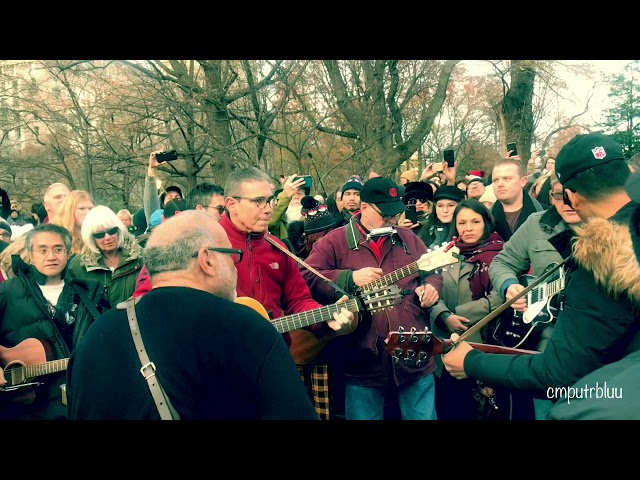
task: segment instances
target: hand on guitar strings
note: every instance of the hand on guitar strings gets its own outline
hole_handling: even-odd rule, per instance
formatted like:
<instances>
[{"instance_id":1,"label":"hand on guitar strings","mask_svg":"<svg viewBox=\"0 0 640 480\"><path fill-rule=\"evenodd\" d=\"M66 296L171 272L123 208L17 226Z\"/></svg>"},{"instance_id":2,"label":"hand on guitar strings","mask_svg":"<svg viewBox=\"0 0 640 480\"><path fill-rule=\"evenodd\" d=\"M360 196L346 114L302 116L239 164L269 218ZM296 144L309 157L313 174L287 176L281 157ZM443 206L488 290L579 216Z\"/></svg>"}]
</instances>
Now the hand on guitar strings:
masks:
<instances>
[{"instance_id":1,"label":"hand on guitar strings","mask_svg":"<svg viewBox=\"0 0 640 480\"><path fill-rule=\"evenodd\" d=\"M439 295L436 289L432 285L426 284L419 286L414 290L420 302L420 306L423 308L428 308L436 304L439 299Z\"/></svg>"},{"instance_id":2,"label":"hand on guitar strings","mask_svg":"<svg viewBox=\"0 0 640 480\"><path fill-rule=\"evenodd\" d=\"M464 341L459 343L446 354L442 355L442 361L447 371L455 378L460 380L468 378L464 369L464 361L468 352L472 350L472 347L466 342ZM459 334L453 333L450 338L454 342L459 338Z\"/></svg>"},{"instance_id":3,"label":"hand on guitar strings","mask_svg":"<svg viewBox=\"0 0 640 480\"><path fill-rule=\"evenodd\" d=\"M525 289L524 285L518 284L511 284L507 289L505 295L506 301L509 301L519 293ZM514 310L524 312L527 308L527 303L526 296L519 298L515 303L514 302L511 306Z\"/></svg>"},{"instance_id":4,"label":"hand on guitar strings","mask_svg":"<svg viewBox=\"0 0 640 480\"><path fill-rule=\"evenodd\" d=\"M333 320L328 320L327 323L330 328L337 332L344 330L348 330L349 331L353 329L357 323L358 319L357 315L351 312L345 308L343 308L338 312L333 313ZM345 303L349 298L348 296L344 295L336 302L336 304Z\"/></svg>"}]
</instances>

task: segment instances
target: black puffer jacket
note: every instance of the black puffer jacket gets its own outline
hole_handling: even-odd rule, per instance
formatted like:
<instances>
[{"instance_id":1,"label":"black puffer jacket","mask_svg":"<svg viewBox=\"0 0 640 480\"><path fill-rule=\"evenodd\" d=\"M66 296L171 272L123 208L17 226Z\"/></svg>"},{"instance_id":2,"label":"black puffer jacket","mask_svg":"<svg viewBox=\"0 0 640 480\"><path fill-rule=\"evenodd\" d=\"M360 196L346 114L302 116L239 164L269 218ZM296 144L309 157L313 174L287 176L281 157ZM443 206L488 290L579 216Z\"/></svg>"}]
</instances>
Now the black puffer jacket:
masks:
<instances>
[{"instance_id":1,"label":"black puffer jacket","mask_svg":"<svg viewBox=\"0 0 640 480\"><path fill-rule=\"evenodd\" d=\"M58 312L64 316L68 313L75 317L71 334L71 349L68 345L46 306L46 302L36 279L40 275L33 266L26 264L19 256L13 255L13 270L17 277L0 284L0 344L6 347L13 347L28 338L35 338L43 342L47 351L47 361L69 358L71 351L81 340L95 319L80 298L79 291L96 307L96 311L101 314L110 307L101 284L95 281L83 280L66 280L57 308L62 309L62 299L67 298L71 300L64 306L65 312ZM62 405L60 385L66 381L66 372L62 371L34 379L41 384L35 388L36 398L30 405L6 401L14 394L3 392L0 398L0 419L63 419L67 417L66 406Z\"/></svg>"}]
</instances>

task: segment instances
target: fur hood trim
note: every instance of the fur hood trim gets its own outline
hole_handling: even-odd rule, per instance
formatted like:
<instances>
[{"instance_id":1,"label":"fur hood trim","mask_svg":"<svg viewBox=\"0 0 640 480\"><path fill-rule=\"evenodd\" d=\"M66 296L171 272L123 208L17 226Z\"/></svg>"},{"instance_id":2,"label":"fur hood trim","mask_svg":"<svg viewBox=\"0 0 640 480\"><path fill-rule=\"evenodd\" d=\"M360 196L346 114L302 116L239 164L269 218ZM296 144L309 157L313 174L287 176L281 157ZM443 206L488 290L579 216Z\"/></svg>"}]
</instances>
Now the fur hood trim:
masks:
<instances>
[{"instance_id":1,"label":"fur hood trim","mask_svg":"<svg viewBox=\"0 0 640 480\"><path fill-rule=\"evenodd\" d=\"M640 265L639 260L635 253L628 224L619 224L613 223L606 219L594 219L587 224L577 228L577 236L573 246L573 255L577 262L587 270L593 273L598 284L617 297L624 295L628 296L634 304L640 306Z\"/></svg>"}]
</instances>

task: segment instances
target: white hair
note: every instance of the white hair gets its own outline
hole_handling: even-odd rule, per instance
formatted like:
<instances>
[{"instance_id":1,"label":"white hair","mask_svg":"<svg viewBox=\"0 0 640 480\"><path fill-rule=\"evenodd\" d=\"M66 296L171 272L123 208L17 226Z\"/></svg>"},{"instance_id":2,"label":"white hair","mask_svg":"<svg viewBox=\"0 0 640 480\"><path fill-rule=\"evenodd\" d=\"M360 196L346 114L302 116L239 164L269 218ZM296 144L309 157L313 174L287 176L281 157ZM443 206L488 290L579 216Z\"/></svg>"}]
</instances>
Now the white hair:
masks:
<instances>
[{"instance_id":1,"label":"white hair","mask_svg":"<svg viewBox=\"0 0 640 480\"><path fill-rule=\"evenodd\" d=\"M102 205L98 205L90 210L87 214L81 228L81 234L85 246L95 253L102 253L93 237L93 233L107 230L114 227L118 227L119 231L118 240L118 249L122 246L125 236L128 232L122 221L118 217L110 208Z\"/></svg>"}]
</instances>

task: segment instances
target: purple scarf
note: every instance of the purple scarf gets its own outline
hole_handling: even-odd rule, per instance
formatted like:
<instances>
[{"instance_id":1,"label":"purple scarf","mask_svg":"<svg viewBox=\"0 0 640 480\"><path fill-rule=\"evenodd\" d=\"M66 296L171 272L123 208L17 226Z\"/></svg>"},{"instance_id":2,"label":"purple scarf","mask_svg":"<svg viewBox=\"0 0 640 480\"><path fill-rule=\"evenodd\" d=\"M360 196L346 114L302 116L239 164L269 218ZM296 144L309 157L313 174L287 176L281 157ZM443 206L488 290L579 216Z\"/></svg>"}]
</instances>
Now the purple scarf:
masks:
<instances>
[{"instance_id":1,"label":"purple scarf","mask_svg":"<svg viewBox=\"0 0 640 480\"><path fill-rule=\"evenodd\" d=\"M460 252L468 263L474 264L472 271L468 277L473 300L477 300L486 297L492 289L492 284L488 272L489 265L495 256L503 249L504 242L498 233L492 232L488 238L483 239L479 242L473 244L457 243Z\"/></svg>"}]
</instances>

